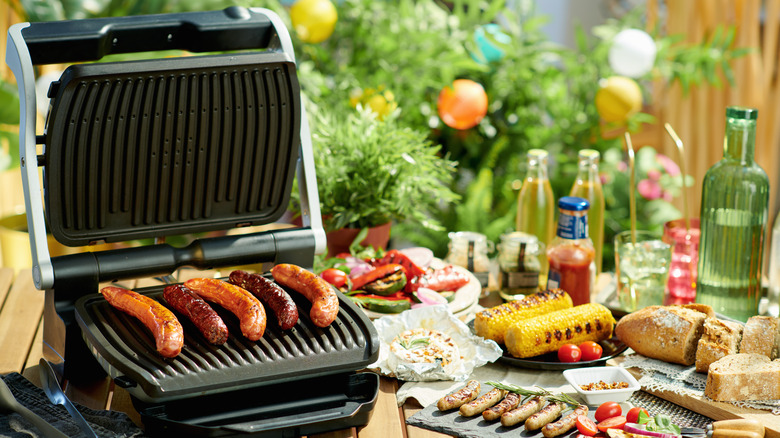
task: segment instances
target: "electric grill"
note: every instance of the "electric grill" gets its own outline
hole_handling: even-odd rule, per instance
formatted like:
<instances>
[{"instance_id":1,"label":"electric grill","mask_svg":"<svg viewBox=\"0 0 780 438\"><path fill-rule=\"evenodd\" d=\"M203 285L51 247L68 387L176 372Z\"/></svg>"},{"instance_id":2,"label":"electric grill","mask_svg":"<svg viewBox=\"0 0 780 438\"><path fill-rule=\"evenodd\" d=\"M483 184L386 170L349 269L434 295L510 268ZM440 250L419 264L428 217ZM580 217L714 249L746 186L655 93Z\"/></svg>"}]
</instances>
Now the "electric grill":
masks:
<instances>
[{"instance_id":1,"label":"electric grill","mask_svg":"<svg viewBox=\"0 0 780 438\"><path fill-rule=\"evenodd\" d=\"M302 102L290 36L278 16L269 10L234 7L219 11L20 24L10 27L6 58L17 80L20 94L20 145L22 173L36 287L45 291L44 355L64 364L66 376L75 381L94 378L96 369L129 391L148 433L217 436L237 434L294 436L366 424L379 391L377 375L357 372L378 358L378 335L366 315L341 294L339 318L327 328L318 328L308 319L310 304L299 294L291 292L299 308L300 322L290 330L280 331L271 313L264 337L256 343L241 337L237 319L219 309L232 335L224 346L210 346L184 317L185 347L175 359L157 356L152 336L138 321L112 308L98 292L99 283L147 277L167 277L183 266L208 269L248 265L290 263L311 268L314 255L324 252L325 236L320 215L310 135ZM198 238L183 248L164 243L166 237L275 223L286 211L296 172L303 227ZM70 64L59 79L49 86L50 105L43 134L36 135L35 65ZM55 257L49 255L47 233L67 246L155 239L153 244ZM170 50L185 50L198 55L92 63L109 55ZM162 285L136 290L162 302Z\"/></svg>"}]
</instances>

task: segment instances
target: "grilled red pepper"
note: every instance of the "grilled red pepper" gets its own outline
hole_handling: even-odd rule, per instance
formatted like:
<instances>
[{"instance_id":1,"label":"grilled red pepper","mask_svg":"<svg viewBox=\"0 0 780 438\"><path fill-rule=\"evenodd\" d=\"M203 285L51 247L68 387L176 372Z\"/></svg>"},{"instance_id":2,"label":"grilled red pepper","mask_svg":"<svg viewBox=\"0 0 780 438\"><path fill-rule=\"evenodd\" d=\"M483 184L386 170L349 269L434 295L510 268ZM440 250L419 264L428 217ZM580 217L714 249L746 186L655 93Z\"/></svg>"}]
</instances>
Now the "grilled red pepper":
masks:
<instances>
[{"instance_id":1,"label":"grilled red pepper","mask_svg":"<svg viewBox=\"0 0 780 438\"><path fill-rule=\"evenodd\" d=\"M411 292L415 291L421 287L425 287L438 292L447 291L456 291L470 281L465 273L455 270L451 264L446 267L429 272L422 276L417 278L413 281L410 281L407 285L406 291Z\"/></svg>"},{"instance_id":2,"label":"grilled red pepper","mask_svg":"<svg viewBox=\"0 0 780 438\"><path fill-rule=\"evenodd\" d=\"M397 264L402 266L407 279L411 281L414 278L424 275L427 271L416 265L408 256L395 249L391 249L380 259L372 259L369 263L376 267L392 264Z\"/></svg>"},{"instance_id":3,"label":"grilled red pepper","mask_svg":"<svg viewBox=\"0 0 780 438\"><path fill-rule=\"evenodd\" d=\"M392 264L388 264L383 266L378 267L375 269L353 279L352 284L352 290L358 290L362 288L367 284L387 276L403 270L402 265Z\"/></svg>"}]
</instances>

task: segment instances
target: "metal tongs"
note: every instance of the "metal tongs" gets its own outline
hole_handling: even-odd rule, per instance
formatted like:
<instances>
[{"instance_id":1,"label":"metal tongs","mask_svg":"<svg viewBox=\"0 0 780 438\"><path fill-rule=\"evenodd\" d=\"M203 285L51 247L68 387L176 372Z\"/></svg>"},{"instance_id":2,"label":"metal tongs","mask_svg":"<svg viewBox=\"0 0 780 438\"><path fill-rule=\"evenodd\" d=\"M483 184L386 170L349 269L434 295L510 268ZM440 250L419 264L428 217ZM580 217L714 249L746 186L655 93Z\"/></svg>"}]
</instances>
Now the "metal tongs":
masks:
<instances>
[{"instance_id":1,"label":"metal tongs","mask_svg":"<svg viewBox=\"0 0 780 438\"><path fill-rule=\"evenodd\" d=\"M84 434L88 436L97 438L96 434L90 425L67 397L63 391L59 383L58 378L52 366L45 358L41 358L39 364L41 382L44 390L51 402L55 404L63 405Z\"/></svg>"}]
</instances>

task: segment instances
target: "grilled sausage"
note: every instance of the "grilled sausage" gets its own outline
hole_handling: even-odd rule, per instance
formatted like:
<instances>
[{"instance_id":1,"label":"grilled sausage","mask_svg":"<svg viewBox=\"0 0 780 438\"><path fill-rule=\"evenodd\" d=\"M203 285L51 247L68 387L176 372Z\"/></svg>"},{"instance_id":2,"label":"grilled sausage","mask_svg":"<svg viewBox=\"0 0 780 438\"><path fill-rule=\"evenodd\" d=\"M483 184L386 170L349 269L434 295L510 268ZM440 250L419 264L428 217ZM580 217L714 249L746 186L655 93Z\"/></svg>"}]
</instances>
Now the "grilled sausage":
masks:
<instances>
[{"instance_id":1,"label":"grilled sausage","mask_svg":"<svg viewBox=\"0 0 780 438\"><path fill-rule=\"evenodd\" d=\"M185 286L180 284L165 286L163 296L167 302L173 309L186 316L196 327L210 344L220 345L225 343L228 338L228 330L222 318L213 310L211 306L191 290Z\"/></svg>"},{"instance_id":2,"label":"grilled sausage","mask_svg":"<svg viewBox=\"0 0 780 438\"><path fill-rule=\"evenodd\" d=\"M512 426L526 420L531 416L541 410L545 402L544 398L540 396L537 396L532 398L522 405L502 414L501 417L501 424L506 427Z\"/></svg>"},{"instance_id":3,"label":"grilled sausage","mask_svg":"<svg viewBox=\"0 0 780 438\"><path fill-rule=\"evenodd\" d=\"M573 412L555 422L546 424L542 429L543 437L550 438L561 435L573 429L576 425L577 417L580 415L587 415L588 411L588 407L584 405L580 405L575 408Z\"/></svg>"},{"instance_id":4,"label":"grilled sausage","mask_svg":"<svg viewBox=\"0 0 780 438\"><path fill-rule=\"evenodd\" d=\"M295 326L298 320L298 312L296 304L287 292L275 283L258 274L254 274L239 270L235 270L229 274L230 282L251 292L273 311L281 329L286 330L290 329Z\"/></svg>"},{"instance_id":5,"label":"grilled sausage","mask_svg":"<svg viewBox=\"0 0 780 438\"><path fill-rule=\"evenodd\" d=\"M337 317L339 309L339 301L335 289L328 283L320 277L309 271L295 265L289 264L280 264L273 267L271 271L275 281L280 284L290 288L304 295L312 304L310 315L312 322L319 327L328 327Z\"/></svg>"},{"instance_id":6,"label":"grilled sausage","mask_svg":"<svg viewBox=\"0 0 780 438\"><path fill-rule=\"evenodd\" d=\"M506 395L507 391L495 388L474 400L462 405L459 409L460 415L468 417L474 416L480 414L484 411L497 403Z\"/></svg>"},{"instance_id":7,"label":"grilled sausage","mask_svg":"<svg viewBox=\"0 0 780 438\"><path fill-rule=\"evenodd\" d=\"M217 279L203 278L194 278L187 281L183 284L204 299L218 304L233 313L239 318L242 334L250 340L257 341L262 337L266 326L266 316L264 308L260 301L249 292L237 286Z\"/></svg>"},{"instance_id":8,"label":"grilled sausage","mask_svg":"<svg viewBox=\"0 0 780 438\"><path fill-rule=\"evenodd\" d=\"M504 399L494 406L487 409L482 412L483 419L487 421L494 421L499 419L505 413L515 408L519 405L521 398L519 394L513 392L509 392Z\"/></svg>"},{"instance_id":9,"label":"grilled sausage","mask_svg":"<svg viewBox=\"0 0 780 438\"><path fill-rule=\"evenodd\" d=\"M527 419L525 423L525 429L528 431L535 431L540 429L545 425L556 419L560 414L563 408L563 404L558 402L553 402L544 407L544 408Z\"/></svg>"},{"instance_id":10,"label":"grilled sausage","mask_svg":"<svg viewBox=\"0 0 780 438\"><path fill-rule=\"evenodd\" d=\"M100 292L110 305L140 320L152 333L155 339L157 352L164 357L173 358L180 353L184 343L183 328L174 314L160 303L148 297L127 289L111 286L103 288Z\"/></svg>"},{"instance_id":11,"label":"grilled sausage","mask_svg":"<svg viewBox=\"0 0 780 438\"><path fill-rule=\"evenodd\" d=\"M475 399L478 395L480 391L480 383L476 380L471 380L462 388L457 391L442 398L437 402L437 406L440 411L445 411L461 407L462 405Z\"/></svg>"}]
</instances>

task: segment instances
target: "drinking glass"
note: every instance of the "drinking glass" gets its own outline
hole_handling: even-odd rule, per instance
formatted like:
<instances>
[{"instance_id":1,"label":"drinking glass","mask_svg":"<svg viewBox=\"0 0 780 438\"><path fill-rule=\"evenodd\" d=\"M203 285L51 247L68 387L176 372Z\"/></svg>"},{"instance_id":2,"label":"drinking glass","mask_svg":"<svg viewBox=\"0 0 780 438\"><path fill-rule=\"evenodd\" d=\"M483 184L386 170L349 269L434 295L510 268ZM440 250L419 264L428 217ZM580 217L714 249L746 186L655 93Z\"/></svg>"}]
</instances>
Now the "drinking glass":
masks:
<instances>
[{"instance_id":1,"label":"drinking glass","mask_svg":"<svg viewBox=\"0 0 780 438\"><path fill-rule=\"evenodd\" d=\"M631 312L652 305L662 305L664 298L672 254L672 246L648 231L636 231L636 242L632 242L631 231L625 231L616 235L614 240L615 248L618 300L624 311Z\"/></svg>"},{"instance_id":2,"label":"drinking glass","mask_svg":"<svg viewBox=\"0 0 780 438\"><path fill-rule=\"evenodd\" d=\"M683 218L665 223L664 228L663 240L673 246L672 257L664 302L665 305L676 304L686 304L695 302L698 265L698 252L700 231L698 218L689 219L689 227L687 231Z\"/></svg>"}]
</instances>

